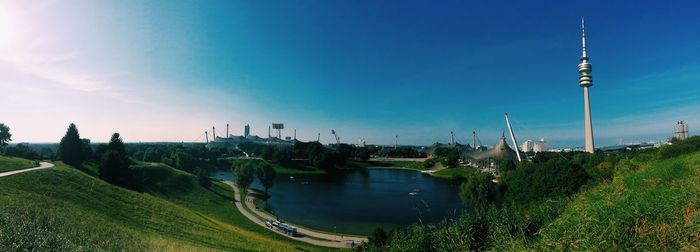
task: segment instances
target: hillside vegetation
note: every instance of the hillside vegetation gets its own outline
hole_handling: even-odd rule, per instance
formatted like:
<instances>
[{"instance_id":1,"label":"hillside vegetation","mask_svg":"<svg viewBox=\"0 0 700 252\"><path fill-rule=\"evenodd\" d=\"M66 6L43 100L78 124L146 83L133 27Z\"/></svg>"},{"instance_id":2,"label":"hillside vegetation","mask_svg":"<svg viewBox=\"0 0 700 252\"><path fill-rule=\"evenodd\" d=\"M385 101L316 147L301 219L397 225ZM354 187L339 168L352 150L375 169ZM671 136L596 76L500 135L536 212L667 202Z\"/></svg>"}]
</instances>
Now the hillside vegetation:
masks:
<instances>
[{"instance_id":1,"label":"hillside vegetation","mask_svg":"<svg viewBox=\"0 0 700 252\"><path fill-rule=\"evenodd\" d=\"M196 177L163 165L134 167L135 172L141 176L146 193L138 193L111 185L58 162L55 168L36 171L0 178L0 232L0 251L46 250L67 251L123 250L128 251L192 250L269 251L318 250L318 248L296 242L251 223L238 213L231 202L232 191L223 184L214 182L209 190L198 185Z\"/></svg>"},{"instance_id":2,"label":"hillside vegetation","mask_svg":"<svg viewBox=\"0 0 700 252\"><path fill-rule=\"evenodd\" d=\"M35 165L34 161L29 160L21 158L5 156L0 156L0 172L3 172L16 170L28 168L35 167Z\"/></svg>"},{"instance_id":3,"label":"hillside vegetation","mask_svg":"<svg viewBox=\"0 0 700 252\"><path fill-rule=\"evenodd\" d=\"M579 189L569 188L567 180L560 180L562 187L553 187L550 182L531 180L543 190L556 190L547 192L518 192L506 196L506 201L498 207L492 205L437 224L425 225L418 224L383 235L370 236L370 242L357 249L371 251L456 251L465 250L526 251L608 251L631 250L656 251L700 251L700 146L700 136L655 150L617 155L629 157L613 161L608 157L592 169L604 175L601 180L591 180ZM555 167L541 162L533 169L519 166L518 169L535 173L526 174L526 178L546 180L547 176L536 172L551 170ZM511 185L510 190L523 190L526 186ZM550 180L569 177L550 174Z\"/></svg>"}]
</instances>

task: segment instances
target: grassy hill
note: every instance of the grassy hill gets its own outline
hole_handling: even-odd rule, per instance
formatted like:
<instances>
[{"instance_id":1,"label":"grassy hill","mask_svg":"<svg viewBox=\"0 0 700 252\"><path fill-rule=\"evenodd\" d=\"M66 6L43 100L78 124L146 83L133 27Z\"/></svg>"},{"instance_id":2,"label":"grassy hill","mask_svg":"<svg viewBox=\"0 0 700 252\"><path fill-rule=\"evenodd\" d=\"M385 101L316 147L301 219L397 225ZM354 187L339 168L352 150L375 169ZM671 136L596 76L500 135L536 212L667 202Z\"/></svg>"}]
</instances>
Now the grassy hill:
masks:
<instances>
[{"instance_id":1,"label":"grassy hill","mask_svg":"<svg viewBox=\"0 0 700 252\"><path fill-rule=\"evenodd\" d=\"M138 193L113 186L73 168L58 163L55 168L31 172L0 178L0 232L0 251L35 250L79 251L109 250L142 251L165 250L292 251L296 250L315 251L322 249L297 242L255 225L239 214L231 203L232 191L224 185L216 182L208 189L198 186L195 177L163 165L135 167L135 171L142 175L147 193Z\"/></svg>"},{"instance_id":2,"label":"grassy hill","mask_svg":"<svg viewBox=\"0 0 700 252\"><path fill-rule=\"evenodd\" d=\"M642 250L663 251L668 250L695 251L700 250L700 152L666 160L643 168L639 171L581 193L556 220L542 229L539 240L533 244L535 248L546 250Z\"/></svg>"},{"instance_id":3,"label":"grassy hill","mask_svg":"<svg viewBox=\"0 0 700 252\"><path fill-rule=\"evenodd\" d=\"M34 161L24 159L20 158L5 156L0 156L0 172L3 172L16 170L28 168L35 167L35 165Z\"/></svg>"}]
</instances>

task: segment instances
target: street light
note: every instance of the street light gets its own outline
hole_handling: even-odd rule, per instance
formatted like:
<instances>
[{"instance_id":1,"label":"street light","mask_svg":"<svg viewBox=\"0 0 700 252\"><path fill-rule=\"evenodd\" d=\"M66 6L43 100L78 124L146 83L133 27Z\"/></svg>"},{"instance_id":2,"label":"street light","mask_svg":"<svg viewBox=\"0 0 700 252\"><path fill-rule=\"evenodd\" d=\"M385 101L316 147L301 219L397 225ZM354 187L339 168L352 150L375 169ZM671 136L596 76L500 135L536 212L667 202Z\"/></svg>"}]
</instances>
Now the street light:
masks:
<instances>
[{"instance_id":1,"label":"street light","mask_svg":"<svg viewBox=\"0 0 700 252\"><path fill-rule=\"evenodd\" d=\"M335 239L337 242L337 233L336 226L334 226Z\"/></svg>"}]
</instances>

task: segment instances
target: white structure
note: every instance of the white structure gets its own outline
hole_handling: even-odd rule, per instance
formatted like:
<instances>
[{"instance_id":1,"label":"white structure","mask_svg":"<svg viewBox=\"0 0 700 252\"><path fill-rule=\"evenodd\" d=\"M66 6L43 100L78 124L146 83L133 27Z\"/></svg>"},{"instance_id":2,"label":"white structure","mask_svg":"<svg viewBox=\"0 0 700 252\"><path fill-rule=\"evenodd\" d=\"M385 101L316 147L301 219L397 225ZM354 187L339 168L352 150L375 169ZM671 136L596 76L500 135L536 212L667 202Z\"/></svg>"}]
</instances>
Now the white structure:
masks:
<instances>
[{"instance_id":1,"label":"white structure","mask_svg":"<svg viewBox=\"0 0 700 252\"><path fill-rule=\"evenodd\" d=\"M584 94L584 98L585 140L585 151L590 153L594 153L594 144L592 124L590 103L589 94L589 87L592 86L592 78L591 74L592 70L592 65L588 61L589 59L587 55L586 49L586 45L584 23L583 16L582 18L582 53L581 62L578 66L579 78L579 86L583 87Z\"/></svg>"},{"instance_id":2,"label":"white structure","mask_svg":"<svg viewBox=\"0 0 700 252\"><path fill-rule=\"evenodd\" d=\"M688 125L686 122L682 121L678 121L674 126L674 138L676 138L682 140L686 139L689 137L688 132Z\"/></svg>"},{"instance_id":3,"label":"white structure","mask_svg":"<svg viewBox=\"0 0 700 252\"><path fill-rule=\"evenodd\" d=\"M535 143L534 147L534 151L535 153L540 152L546 152L548 149L547 143L544 139L540 139L540 141L536 143Z\"/></svg>"},{"instance_id":4,"label":"white structure","mask_svg":"<svg viewBox=\"0 0 700 252\"><path fill-rule=\"evenodd\" d=\"M532 140L526 140L526 141L522 143L521 150L523 152L529 152L533 150L533 144L534 144Z\"/></svg>"},{"instance_id":5,"label":"white structure","mask_svg":"<svg viewBox=\"0 0 700 252\"><path fill-rule=\"evenodd\" d=\"M356 146L356 147L360 147L361 148L366 146L366 142L364 138L359 138L357 143Z\"/></svg>"}]
</instances>

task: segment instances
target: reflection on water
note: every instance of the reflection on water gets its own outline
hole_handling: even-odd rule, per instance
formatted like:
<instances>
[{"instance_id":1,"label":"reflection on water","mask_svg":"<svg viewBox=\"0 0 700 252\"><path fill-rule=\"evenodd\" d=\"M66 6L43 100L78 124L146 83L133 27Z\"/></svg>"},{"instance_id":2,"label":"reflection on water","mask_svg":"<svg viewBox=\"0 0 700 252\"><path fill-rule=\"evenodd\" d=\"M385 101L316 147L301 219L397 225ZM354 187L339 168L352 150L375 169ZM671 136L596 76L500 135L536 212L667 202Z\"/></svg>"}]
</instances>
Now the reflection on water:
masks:
<instances>
[{"instance_id":1,"label":"reflection on water","mask_svg":"<svg viewBox=\"0 0 700 252\"><path fill-rule=\"evenodd\" d=\"M284 220L312 228L331 231L336 227L339 233L368 234L376 227L391 229L417 223L432 223L458 215L464 208L458 196L458 183L434 178L416 171L392 169L370 169L366 172L351 172L333 177L321 175L296 175L292 177L279 175L270 191L271 196L267 203L272 212ZM213 173L213 178L234 180L230 171ZM252 187L259 189L264 188L256 181ZM414 197L408 194L415 192Z\"/></svg>"}]
</instances>

